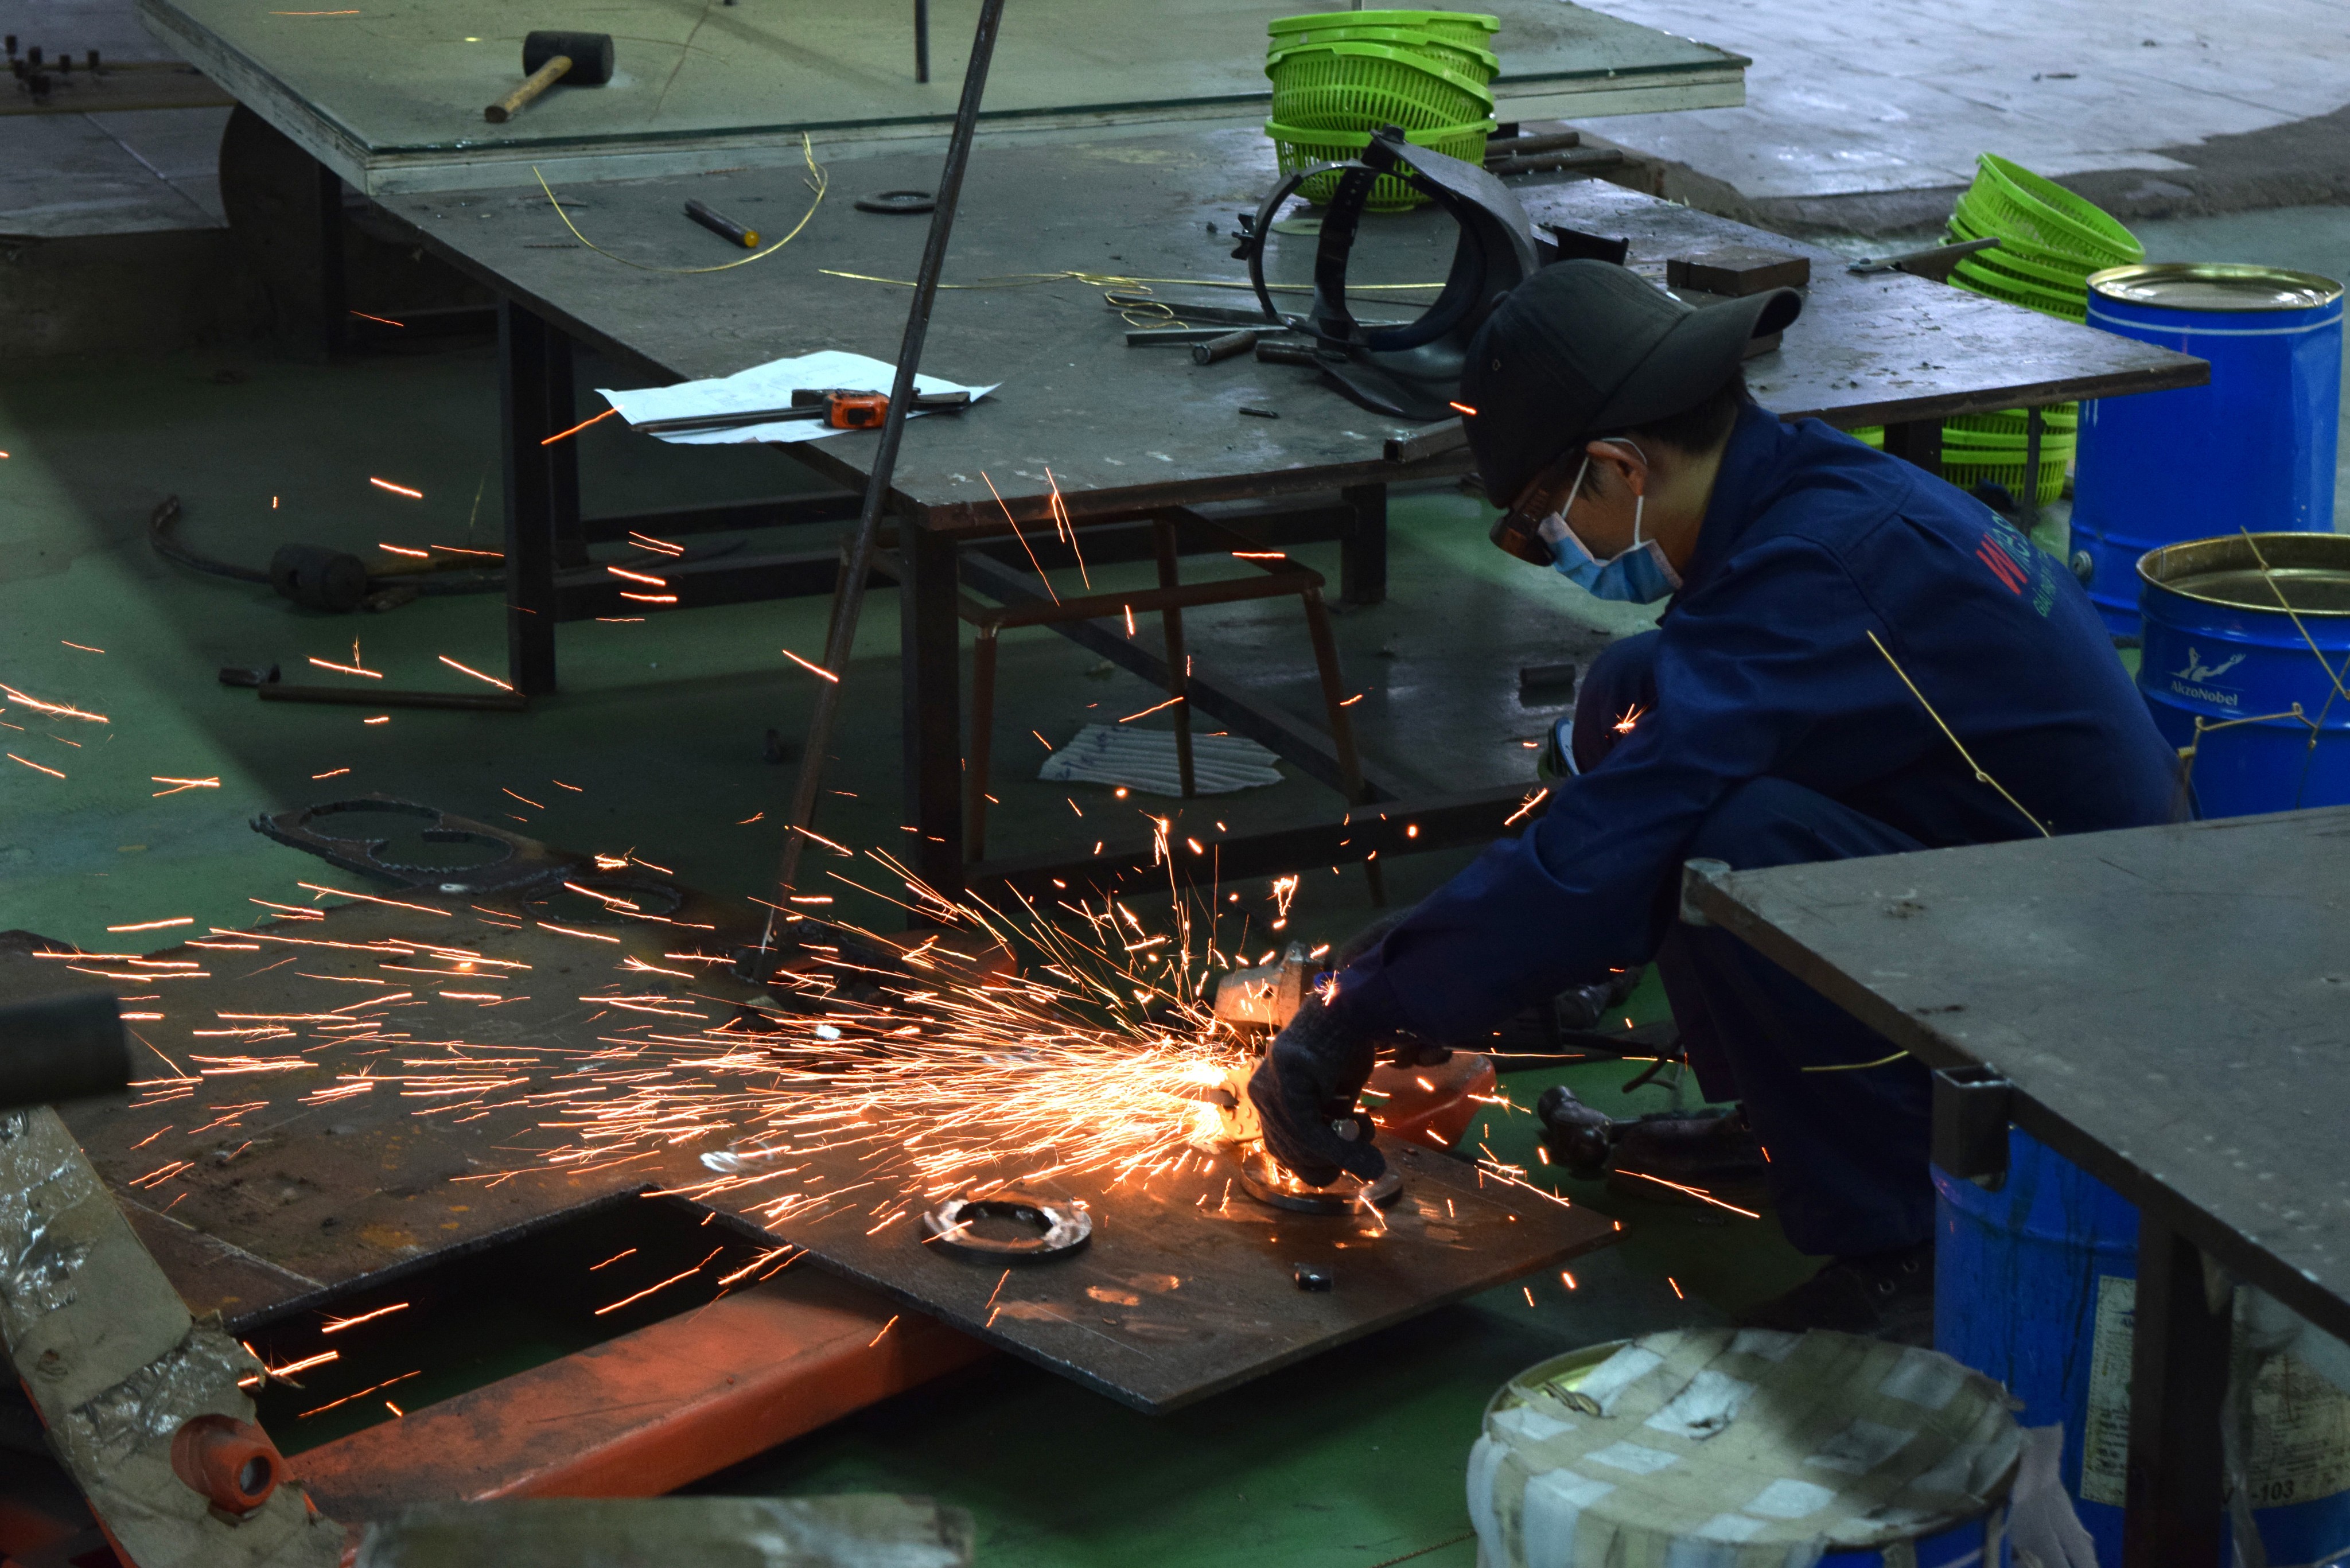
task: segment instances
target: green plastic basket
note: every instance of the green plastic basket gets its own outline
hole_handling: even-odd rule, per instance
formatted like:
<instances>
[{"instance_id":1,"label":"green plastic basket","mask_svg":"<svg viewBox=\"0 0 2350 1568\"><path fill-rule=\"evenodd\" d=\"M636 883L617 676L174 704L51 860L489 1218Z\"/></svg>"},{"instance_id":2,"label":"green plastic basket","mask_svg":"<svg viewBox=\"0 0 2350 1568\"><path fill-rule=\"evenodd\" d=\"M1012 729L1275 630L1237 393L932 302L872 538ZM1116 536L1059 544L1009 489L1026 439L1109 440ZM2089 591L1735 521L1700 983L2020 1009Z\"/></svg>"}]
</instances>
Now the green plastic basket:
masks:
<instances>
[{"instance_id":1,"label":"green plastic basket","mask_svg":"<svg viewBox=\"0 0 2350 1568\"><path fill-rule=\"evenodd\" d=\"M1336 26L1277 40L1268 54L1268 75L1273 63L1293 49L1342 42L1368 43L1399 49L1487 85L1498 71L1499 56L1477 45L1444 39L1425 31L1401 28L1355 26Z\"/></svg>"},{"instance_id":2,"label":"green plastic basket","mask_svg":"<svg viewBox=\"0 0 2350 1568\"><path fill-rule=\"evenodd\" d=\"M1382 45L1341 43L1283 50L1267 62L1266 73L1273 80L1272 119L1281 123L1307 130L1362 131L1392 123L1410 132L1491 119L1495 99L1482 83L1417 56Z\"/></svg>"},{"instance_id":3,"label":"green plastic basket","mask_svg":"<svg viewBox=\"0 0 2350 1568\"><path fill-rule=\"evenodd\" d=\"M1964 436L2013 437L2020 446L2028 432L2027 414L2021 409L1950 418L1942 423L1946 440ZM2072 441L2078 429L2078 402L2069 402L2043 407L2044 440L2061 438Z\"/></svg>"},{"instance_id":4,"label":"green plastic basket","mask_svg":"<svg viewBox=\"0 0 2350 1568\"><path fill-rule=\"evenodd\" d=\"M1957 457L1946 447L1942 465L1943 478L1963 491L1984 480L2005 486L2012 495L2020 493L2024 478L2024 464L2021 452L2009 460L1978 462ZM2063 494L2069 455L2052 457L2044 450L2039 468L2036 504L2045 505Z\"/></svg>"},{"instance_id":5,"label":"green plastic basket","mask_svg":"<svg viewBox=\"0 0 2350 1568\"><path fill-rule=\"evenodd\" d=\"M1371 141L1371 131L1327 130L1288 125L1276 120L1266 122L1265 132L1274 141L1279 168L1284 176L1319 163L1346 161L1359 156ZM1463 124L1408 131L1405 139L1412 144L1473 163L1481 160L1484 140L1497 127L1491 119ZM1401 179L1382 175L1374 182L1366 207L1374 212L1407 211L1429 199ZM1339 176L1332 173L1308 180L1301 187L1301 194L1308 201L1321 205L1330 199Z\"/></svg>"},{"instance_id":6,"label":"green plastic basket","mask_svg":"<svg viewBox=\"0 0 2350 1568\"><path fill-rule=\"evenodd\" d=\"M1423 31L1443 40L1486 47L1500 26L1499 17L1492 15L1419 10L1370 10L1299 15L1272 20L1267 26L1275 48L1283 47L1291 36L1334 27L1393 27Z\"/></svg>"},{"instance_id":7,"label":"green plastic basket","mask_svg":"<svg viewBox=\"0 0 2350 1568\"><path fill-rule=\"evenodd\" d=\"M2086 294L2076 297L2056 288L2032 283L1975 265L1972 257L1960 258L1952 271L1950 281L1954 286L1990 297L2022 306L2075 323L2086 322Z\"/></svg>"},{"instance_id":8,"label":"green plastic basket","mask_svg":"<svg viewBox=\"0 0 2350 1568\"><path fill-rule=\"evenodd\" d=\"M1880 426L1856 427L1844 432L1873 449L1882 450L1885 437L1885 427Z\"/></svg>"},{"instance_id":9,"label":"green plastic basket","mask_svg":"<svg viewBox=\"0 0 2350 1568\"><path fill-rule=\"evenodd\" d=\"M2033 245L2029 242L2001 236L1998 247L1974 254L1966 259L2048 287L2085 293L2087 275L2097 268L2096 264L2059 256ZM1946 244L1995 236L1974 221L1963 196L1946 231Z\"/></svg>"},{"instance_id":10,"label":"green plastic basket","mask_svg":"<svg viewBox=\"0 0 2350 1568\"><path fill-rule=\"evenodd\" d=\"M2009 161L1987 152L1980 156L1977 176L1969 192L1991 232L2032 242L2044 249L2093 261L2100 266L2133 265L2144 259L2143 244L2126 228L2094 204Z\"/></svg>"}]
</instances>

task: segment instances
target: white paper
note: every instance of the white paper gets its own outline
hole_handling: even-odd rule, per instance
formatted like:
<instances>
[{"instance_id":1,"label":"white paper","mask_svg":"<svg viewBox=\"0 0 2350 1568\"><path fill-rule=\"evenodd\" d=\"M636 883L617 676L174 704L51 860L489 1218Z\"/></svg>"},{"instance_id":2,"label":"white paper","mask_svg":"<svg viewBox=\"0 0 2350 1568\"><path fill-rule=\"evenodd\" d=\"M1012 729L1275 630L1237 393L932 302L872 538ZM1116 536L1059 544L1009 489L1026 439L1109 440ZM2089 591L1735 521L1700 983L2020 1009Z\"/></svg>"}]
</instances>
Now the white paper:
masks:
<instances>
[{"instance_id":1,"label":"white paper","mask_svg":"<svg viewBox=\"0 0 2350 1568\"><path fill-rule=\"evenodd\" d=\"M596 389L631 427L643 421L787 407L798 389L847 389L889 393L895 381L894 365L846 351L824 350L795 358L775 360L732 375L659 388L623 391ZM847 433L818 420L790 421L708 431L660 433L658 439L678 444L721 444L804 441ZM1001 385L969 386L917 372L914 384L918 394L967 391L974 402ZM917 409L909 418L926 417Z\"/></svg>"}]
</instances>

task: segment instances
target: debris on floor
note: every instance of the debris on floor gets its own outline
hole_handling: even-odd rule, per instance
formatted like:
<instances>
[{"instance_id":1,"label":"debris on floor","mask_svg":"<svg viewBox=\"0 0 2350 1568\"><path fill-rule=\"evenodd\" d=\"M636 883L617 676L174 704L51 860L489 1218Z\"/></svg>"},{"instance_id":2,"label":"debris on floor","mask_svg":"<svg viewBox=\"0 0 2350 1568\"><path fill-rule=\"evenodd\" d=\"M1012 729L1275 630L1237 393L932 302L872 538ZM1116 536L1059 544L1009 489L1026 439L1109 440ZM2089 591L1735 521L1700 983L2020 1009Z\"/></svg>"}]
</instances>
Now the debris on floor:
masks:
<instances>
[{"instance_id":1,"label":"debris on floor","mask_svg":"<svg viewBox=\"0 0 2350 1568\"><path fill-rule=\"evenodd\" d=\"M1175 733L1171 731L1141 731L1090 723L1046 759L1037 777L1047 782L1085 782L1126 786L1169 796L1181 796ZM1232 735L1196 734L1191 738L1196 794L1224 794L1283 783L1274 753L1256 742Z\"/></svg>"}]
</instances>

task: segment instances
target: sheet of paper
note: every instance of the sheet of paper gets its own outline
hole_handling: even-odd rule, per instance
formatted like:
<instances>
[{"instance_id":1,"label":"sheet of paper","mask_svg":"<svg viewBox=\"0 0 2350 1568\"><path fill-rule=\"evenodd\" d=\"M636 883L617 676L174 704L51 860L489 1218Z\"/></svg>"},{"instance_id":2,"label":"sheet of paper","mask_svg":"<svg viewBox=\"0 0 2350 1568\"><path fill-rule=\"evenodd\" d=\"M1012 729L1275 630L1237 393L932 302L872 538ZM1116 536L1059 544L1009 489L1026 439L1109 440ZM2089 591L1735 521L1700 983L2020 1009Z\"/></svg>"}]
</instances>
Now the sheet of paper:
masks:
<instances>
[{"instance_id":1,"label":"sheet of paper","mask_svg":"<svg viewBox=\"0 0 2350 1568\"><path fill-rule=\"evenodd\" d=\"M799 389L842 389L889 392L895 379L895 367L874 358L837 350L827 350L759 365L728 377L702 379L660 388L627 390L596 389L631 426L646 421L787 407ZM800 420L717 430L659 434L658 439L681 445L804 441L846 433L817 420ZM968 391L974 402L994 389L996 385L969 386L918 372L914 381L918 393ZM919 410L909 417L927 417Z\"/></svg>"}]
</instances>

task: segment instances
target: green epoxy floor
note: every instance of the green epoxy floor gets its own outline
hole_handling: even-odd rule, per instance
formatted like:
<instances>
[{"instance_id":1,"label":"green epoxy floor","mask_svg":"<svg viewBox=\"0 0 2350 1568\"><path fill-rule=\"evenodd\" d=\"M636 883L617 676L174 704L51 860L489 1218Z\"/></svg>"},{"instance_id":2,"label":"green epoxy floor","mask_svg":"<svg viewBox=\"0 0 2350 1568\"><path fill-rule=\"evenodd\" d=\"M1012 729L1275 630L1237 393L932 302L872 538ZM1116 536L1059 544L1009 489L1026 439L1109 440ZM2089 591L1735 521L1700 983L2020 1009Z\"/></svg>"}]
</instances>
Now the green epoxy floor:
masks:
<instances>
[{"instance_id":1,"label":"green epoxy floor","mask_svg":"<svg viewBox=\"0 0 2350 1568\"><path fill-rule=\"evenodd\" d=\"M345 680L304 664L359 657L395 685L466 687L436 656L501 670L500 607L494 597L426 599L380 617L300 611L261 587L193 576L151 556L144 523L162 495L182 498L184 539L212 555L259 564L279 542L497 545L492 357L463 347L319 369L243 350L0 370L0 681L37 701L105 715L105 724L10 704L0 748L65 778L0 758L0 924L118 951L171 936L109 935L107 927L176 918L234 928L259 914L251 898L298 902L319 864L250 832L255 811L374 789L429 801L568 846L635 852L713 891L764 892L777 846L772 825L791 774L762 761L764 731L802 732L810 680L778 653L820 642L821 600L750 606L562 631L562 695L521 716L392 710L380 726L368 709L267 704L214 680L219 664L279 662L289 679ZM773 1493L879 1487L934 1492L974 1509L986 1563L1379 1563L1465 1532L1461 1471L1484 1402L1508 1374L1559 1350L1679 1321L1713 1321L1807 1272L1770 1222L1642 1203L1563 1183L1562 1191L1627 1222L1626 1241L1578 1263L1573 1293L1555 1275L1492 1293L1169 1417L1146 1417L1003 1358L774 1450L700 1490ZM1588 653L1642 617L1590 606L1484 544L1485 512L1454 493L1400 498L1394 508L1394 599L1337 622L1367 749L1431 792L1522 778L1555 711L1517 708L1517 669ZM996 853L1046 847L1138 809L1101 787L1041 785L1014 742L1031 724L1054 736L1157 701L1158 693L1045 632L1006 639ZM788 491L808 482L765 451L671 452L598 428L582 441L591 511L622 511ZM858 654L828 832L862 846L898 835L894 605L875 597ZM1308 713L1312 670L1295 611L1274 605L1205 618L1192 643ZM504 1307L435 1320L449 1336L509 1334L513 1343L442 1369L423 1392L439 1398L575 1345L571 1332ZM1373 913L1359 871L1309 873L1286 936L1340 940ZM1324 806L1331 797L1298 781L1193 805L1185 825L1243 828ZM1523 1106L1557 1077L1623 1114L1665 1107L1667 1090L1616 1091L1640 1065L1603 1062L1507 1079ZM1465 851L1389 861L1390 898L1416 899L1468 859ZM1532 1116L1494 1114L1477 1133L1502 1157L1533 1164ZM1254 946L1272 908L1262 883L1242 890ZM1662 1015L1653 980L1627 1011L1638 1022ZM1474 1559L1465 1542L1423 1559L1451 1568ZM378 477L425 493L415 502L369 485ZM1334 550L1299 552L1335 576ZM220 781L174 793L158 778Z\"/></svg>"}]
</instances>

